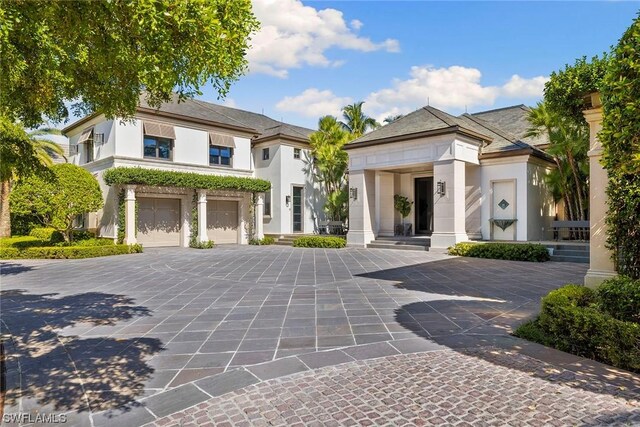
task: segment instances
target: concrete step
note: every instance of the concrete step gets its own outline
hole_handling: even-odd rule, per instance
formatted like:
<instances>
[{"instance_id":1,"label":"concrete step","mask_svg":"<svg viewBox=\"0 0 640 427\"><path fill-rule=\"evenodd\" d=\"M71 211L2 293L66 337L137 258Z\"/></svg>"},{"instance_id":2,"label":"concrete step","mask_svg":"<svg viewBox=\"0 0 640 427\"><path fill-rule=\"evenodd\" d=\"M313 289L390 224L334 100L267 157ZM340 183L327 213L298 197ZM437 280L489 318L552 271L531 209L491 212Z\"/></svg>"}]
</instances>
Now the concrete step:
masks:
<instances>
[{"instance_id":1,"label":"concrete step","mask_svg":"<svg viewBox=\"0 0 640 427\"><path fill-rule=\"evenodd\" d=\"M561 256L565 256L584 257L589 258L590 251L579 250L559 249L555 249L554 251L554 255Z\"/></svg>"},{"instance_id":2,"label":"concrete step","mask_svg":"<svg viewBox=\"0 0 640 427\"><path fill-rule=\"evenodd\" d=\"M555 255L551 256L551 261L560 262L586 263L587 264L590 262L589 257L579 256L558 256L554 254Z\"/></svg>"},{"instance_id":3,"label":"concrete step","mask_svg":"<svg viewBox=\"0 0 640 427\"><path fill-rule=\"evenodd\" d=\"M383 243L379 241L375 241L368 244L366 248L383 249L402 250L425 251L429 250L429 245L417 245L405 243L403 244Z\"/></svg>"},{"instance_id":4,"label":"concrete step","mask_svg":"<svg viewBox=\"0 0 640 427\"><path fill-rule=\"evenodd\" d=\"M553 248L557 250L566 250L585 251L589 252L589 245L590 244L587 243L583 244L577 244L573 245L563 244L548 244L545 246Z\"/></svg>"}]
</instances>

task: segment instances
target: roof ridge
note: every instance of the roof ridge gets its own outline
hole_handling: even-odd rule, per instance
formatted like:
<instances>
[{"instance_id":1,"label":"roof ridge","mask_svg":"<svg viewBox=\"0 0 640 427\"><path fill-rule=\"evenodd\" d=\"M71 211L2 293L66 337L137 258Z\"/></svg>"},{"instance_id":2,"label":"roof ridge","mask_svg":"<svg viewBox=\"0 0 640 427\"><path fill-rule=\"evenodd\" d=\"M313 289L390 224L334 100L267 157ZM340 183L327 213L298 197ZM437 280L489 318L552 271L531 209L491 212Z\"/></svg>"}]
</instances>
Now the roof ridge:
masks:
<instances>
[{"instance_id":1,"label":"roof ridge","mask_svg":"<svg viewBox=\"0 0 640 427\"><path fill-rule=\"evenodd\" d=\"M523 145L528 147L535 148L535 147L523 141L516 136L505 130L495 126L483 119L476 117L474 117L470 114L466 113L462 116L464 116L471 120L475 123L502 137L510 143L514 145L522 147Z\"/></svg>"},{"instance_id":2,"label":"roof ridge","mask_svg":"<svg viewBox=\"0 0 640 427\"><path fill-rule=\"evenodd\" d=\"M459 124L454 121L447 120L446 116L450 116L450 117L455 119L455 117L449 115L445 112L438 109L434 107L428 106L423 107L423 109L431 114L435 117L440 120L444 123L449 126L459 126Z\"/></svg>"},{"instance_id":3,"label":"roof ridge","mask_svg":"<svg viewBox=\"0 0 640 427\"><path fill-rule=\"evenodd\" d=\"M218 107L229 108L232 107L227 107L216 104L213 104L205 101L194 99L190 100L193 101L201 105L208 110L218 114L222 115L230 120L243 126L252 129L257 130L252 124L244 123L219 111L214 110L211 106L214 105ZM239 111L244 111L243 109Z\"/></svg>"},{"instance_id":4,"label":"roof ridge","mask_svg":"<svg viewBox=\"0 0 640 427\"><path fill-rule=\"evenodd\" d=\"M526 109L531 108L524 104L517 104L515 105L487 110L486 110L473 113L467 113L471 115L482 114L498 111L510 109L520 108L521 109Z\"/></svg>"}]
</instances>

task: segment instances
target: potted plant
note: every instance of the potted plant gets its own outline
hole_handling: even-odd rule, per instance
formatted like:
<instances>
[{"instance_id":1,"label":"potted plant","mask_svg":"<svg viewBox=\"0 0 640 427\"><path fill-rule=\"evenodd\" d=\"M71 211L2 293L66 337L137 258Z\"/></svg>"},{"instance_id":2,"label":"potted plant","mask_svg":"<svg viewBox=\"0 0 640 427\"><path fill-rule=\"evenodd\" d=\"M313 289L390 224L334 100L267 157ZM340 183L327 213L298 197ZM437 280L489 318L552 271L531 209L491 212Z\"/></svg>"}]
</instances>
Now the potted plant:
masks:
<instances>
[{"instance_id":1,"label":"potted plant","mask_svg":"<svg viewBox=\"0 0 640 427\"><path fill-rule=\"evenodd\" d=\"M401 214L402 220L402 231L398 234L407 235L407 228L404 221L406 217L410 214L412 205L413 205L413 201L410 201L407 197L400 195L396 194L394 197L394 207L397 212Z\"/></svg>"}]
</instances>

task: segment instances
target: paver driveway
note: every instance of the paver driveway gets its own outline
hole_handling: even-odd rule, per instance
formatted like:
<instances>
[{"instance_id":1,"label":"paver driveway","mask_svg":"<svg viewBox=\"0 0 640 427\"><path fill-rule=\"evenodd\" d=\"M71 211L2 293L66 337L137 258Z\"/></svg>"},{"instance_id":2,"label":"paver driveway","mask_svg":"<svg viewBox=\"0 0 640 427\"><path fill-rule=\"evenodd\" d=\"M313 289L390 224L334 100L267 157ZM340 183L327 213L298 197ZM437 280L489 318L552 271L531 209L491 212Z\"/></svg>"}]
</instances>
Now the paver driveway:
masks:
<instances>
[{"instance_id":1,"label":"paver driveway","mask_svg":"<svg viewBox=\"0 0 640 427\"><path fill-rule=\"evenodd\" d=\"M495 345L516 324L536 311L541 295L567 282L580 282L586 268L571 263L528 263L456 258L425 252L374 250L317 250L282 247L226 247L205 251L178 249L148 249L144 254L78 261L24 261L2 265L2 328L12 339L7 342L7 412L67 412L70 424L105 425L139 425L255 383L311 369L399 354L469 347L469 339Z\"/></svg>"}]
</instances>

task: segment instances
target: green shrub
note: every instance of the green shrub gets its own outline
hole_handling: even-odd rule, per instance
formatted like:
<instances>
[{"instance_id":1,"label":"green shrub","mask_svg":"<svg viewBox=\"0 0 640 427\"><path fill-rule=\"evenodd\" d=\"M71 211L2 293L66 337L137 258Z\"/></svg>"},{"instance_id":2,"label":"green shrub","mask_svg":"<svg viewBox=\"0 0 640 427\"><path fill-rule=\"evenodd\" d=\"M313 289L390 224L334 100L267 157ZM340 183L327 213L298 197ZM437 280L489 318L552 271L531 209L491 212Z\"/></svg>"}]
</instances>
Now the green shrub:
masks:
<instances>
[{"instance_id":1,"label":"green shrub","mask_svg":"<svg viewBox=\"0 0 640 427\"><path fill-rule=\"evenodd\" d=\"M271 245L275 244L275 239L270 236L266 236L261 239L250 239L249 242L250 245Z\"/></svg>"},{"instance_id":2,"label":"green shrub","mask_svg":"<svg viewBox=\"0 0 640 427\"><path fill-rule=\"evenodd\" d=\"M16 248L10 247L0 247L0 259L15 259L19 258L20 251Z\"/></svg>"},{"instance_id":3,"label":"green shrub","mask_svg":"<svg viewBox=\"0 0 640 427\"><path fill-rule=\"evenodd\" d=\"M640 280L634 280L625 276L618 276L602 283L596 290L598 303L602 311L615 318L622 321L640 323Z\"/></svg>"},{"instance_id":4,"label":"green shrub","mask_svg":"<svg viewBox=\"0 0 640 427\"><path fill-rule=\"evenodd\" d=\"M619 320L600 309L602 302L599 298L602 294L596 290L577 285L568 285L551 292L543 299L541 312L536 320L526 323L516 330L515 335L581 356L601 361L623 369L640 372L640 324Z\"/></svg>"},{"instance_id":5,"label":"green shrub","mask_svg":"<svg viewBox=\"0 0 640 427\"><path fill-rule=\"evenodd\" d=\"M29 232L29 236L34 237L41 240L48 241L53 243L60 242L64 240L64 236L54 228L38 227L33 229Z\"/></svg>"},{"instance_id":6,"label":"green shrub","mask_svg":"<svg viewBox=\"0 0 640 427\"><path fill-rule=\"evenodd\" d=\"M0 239L0 247L7 248L15 248L19 250L24 249L29 247L42 246L46 246L51 244L49 240L44 240L31 236L16 236L14 237L4 238Z\"/></svg>"},{"instance_id":7,"label":"green shrub","mask_svg":"<svg viewBox=\"0 0 640 427\"><path fill-rule=\"evenodd\" d=\"M339 237L331 237L309 236L306 236L295 239L293 242L294 247L321 248L344 248L346 245L346 239Z\"/></svg>"},{"instance_id":8,"label":"green shrub","mask_svg":"<svg viewBox=\"0 0 640 427\"><path fill-rule=\"evenodd\" d=\"M202 242L198 242L196 241L190 242L189 246L192 248L199 249L210 249L214 247L214 241L210 240L208 241Z\"/></svg>"},{"instance_id":9,"label":"green shrub","mask_svg":"<svg viewBox=\"0 0 640 427\"><path fill-rule=\"evenodd\" d=\"M451 255L492 259L539 262L550 261L550 256L548 250L543 245L537 244L496 243L468 243L459 243L454 246L448 248L448 253Z\"/></svg>"},{"instance_id":10,"label":"green shrub","mask_svg":"<svg viewBox=\"0 0 640 427\"><path fill-rule=\"evenodd\" d=\"M110 246L66 246L44 247L31 247L19 252L18 258L31 259L76 259L97 257L115 255L138 253L142 252L142 245L112 245Z\"/></svg>"},{"instance_id":11,"label":"green shrub","mask_svg":"<svg viewBox=\"0 0 640 427\"><path fill-rule=\"evenodd\" d=\"M87 239L79 240L75 240L67 244L63 242L58 246L110 246L115 244L113 238L89 238Z\"/></svg>"},{"instance_id":12,"label":"green shrub","mask_svg":"<svg viewBox=\"0 0 640 427\"><path fill-rule=\"evenodd\" d=\"M115 167L107 170L104 174L104 180L109 185L116 185L133 184L154 186L188 188L216 190L236 190L250 192L263 192L268 191L271 187L271 182L262 179L247 177L223 176L209 175L187 172L166 171L154 169L145 169L137 167Z\"/></svg>"}]
</instances>

